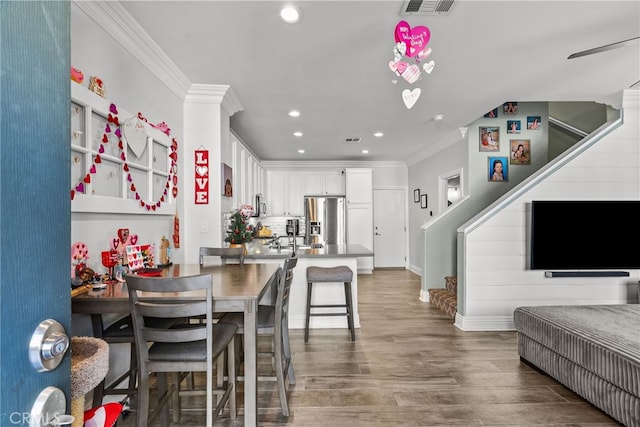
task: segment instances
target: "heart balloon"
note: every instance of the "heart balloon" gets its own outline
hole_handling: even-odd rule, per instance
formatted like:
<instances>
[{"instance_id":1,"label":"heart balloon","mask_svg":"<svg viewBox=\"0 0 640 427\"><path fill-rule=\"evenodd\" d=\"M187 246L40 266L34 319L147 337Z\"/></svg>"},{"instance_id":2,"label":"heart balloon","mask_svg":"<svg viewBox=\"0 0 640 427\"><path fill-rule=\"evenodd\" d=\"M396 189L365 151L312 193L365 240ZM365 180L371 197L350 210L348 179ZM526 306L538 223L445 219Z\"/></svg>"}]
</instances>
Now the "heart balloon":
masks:
<instances>
[{"instance_id":1,"label":"heart balloon","mask_svg":"<svg viewBox=\"0 0 640 427\"><path fill-rule=\"evenodd\" d=\"M421 94L421 89L419 88L412 89L414 90L405 89L402 93L403 100L405 105L408 109L411 109L417 101Z\"/></svg>"},{"instance_id":2,"label":"heart balloon","mask_svg":"<svg viewBox=\"0 0 640 427\"><path fill-rule=\"evenodd\" d=\"M415 57L416 61L419 62L425 59L431 54L432 50L431 48L428 48L418 53Z\"/></svg>"},{"instance_id":3,"label":"heart balloon","mask_svg":"<svg viewBox=\"0 0 640 427\"><path fill-rule=\"evenodd\" d=\"M413 57L425 49L430 39L430 31L428 27L424 26L418 26L411 29L410 39L407 43L407 51L406 56Z\"/></svg>"},{"instance_id":4,"label":"heart balloon","mask_svg":"<svg viewBox=\"0 0 640 427\"><path fill-rule=\"evenodd\" d=\"M396 25L395 32L395 41L398 42L403 42L407 40L408 36L411 32L411 28L409 24L405 21L401 21Z\"/></svg>"}]
</instances>

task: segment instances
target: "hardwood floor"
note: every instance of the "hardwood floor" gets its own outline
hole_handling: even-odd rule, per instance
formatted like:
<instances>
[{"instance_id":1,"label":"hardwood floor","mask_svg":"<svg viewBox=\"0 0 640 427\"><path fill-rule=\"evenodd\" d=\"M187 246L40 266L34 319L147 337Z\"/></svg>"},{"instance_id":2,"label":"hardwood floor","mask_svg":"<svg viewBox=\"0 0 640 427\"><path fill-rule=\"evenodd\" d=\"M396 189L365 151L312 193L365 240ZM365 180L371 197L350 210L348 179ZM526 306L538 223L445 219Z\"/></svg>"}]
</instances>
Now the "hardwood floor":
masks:
<instances>
[{"instance_id":1,"label":"hardwood floor","mask_svg":"<svg viewBox=\"0 0 640 427\"><path fill-rule=\"evenodd\" d=\"M453 326L450 319L431 305L418 300L420 277L406 270L376 270L373 275L358 275L361 328L356 331L356 342L350 342L348 330L311 330L309 342L305 345L303 330L292 330L291 337L297 383L288 389L291 415L288 419L280 415L277 389L270 383L259 383L259 425L264 426L296 426L331 427L346 425L350 427L401 426L614 426L618 423L555 381L520 362L517 351L516 332L463 332ZM180 423L172 426L203 426L204 417L184 414ZM242 426L242 394L239 394L240 418L232 422L225 413L216 423L222 426ZM133 415L117 425L126 427L134 425Z\"/></svg>"}]
</instances>

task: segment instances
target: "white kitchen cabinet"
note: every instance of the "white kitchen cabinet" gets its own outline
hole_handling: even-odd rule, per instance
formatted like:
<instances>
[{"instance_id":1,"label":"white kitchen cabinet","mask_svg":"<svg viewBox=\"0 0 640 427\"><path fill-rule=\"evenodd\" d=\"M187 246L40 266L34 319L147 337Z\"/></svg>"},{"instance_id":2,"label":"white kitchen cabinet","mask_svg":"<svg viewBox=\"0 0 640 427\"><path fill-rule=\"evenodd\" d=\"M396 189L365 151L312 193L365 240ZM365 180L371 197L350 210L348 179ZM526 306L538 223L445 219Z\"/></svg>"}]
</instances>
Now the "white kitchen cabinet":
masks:
<instances>
[{"instance_id":1,"label":"white kitchen cabinet","mask_svg":"<svg viewBox=\"0 0 640 427\"><path fill-rule=\"evenodd\" d=\"M336 170L334 171L305 172L303 177L304 183L304 195L341 195L345 194L345 179L341 170Z\"/></svg>"},{"instance_id":2,"label":"white kitchen cabinet","mask_svg":"<svg viewBox=\"0 0 640 427\"><path fill-rule=\"evenodd\" d=\"M347 244L359 244L370 250L373 250L373 190L372 169L368 168L345 169L345 187L347 203ZM360 257L357 262L359 272L371 272L373 269L373 257Z\"/></svg>"},{"instance_id":3,"label":"white kitchen cabinet","mask_svg":"<svg viewBox=\"0 0 640 427\"><path fill-rule=\"evenodd\" d=\"M269 171L268 176L267 211L269 216L298 216L303 215L303 190L302 173L281 171Z\"/></svg>"}]
</instances>

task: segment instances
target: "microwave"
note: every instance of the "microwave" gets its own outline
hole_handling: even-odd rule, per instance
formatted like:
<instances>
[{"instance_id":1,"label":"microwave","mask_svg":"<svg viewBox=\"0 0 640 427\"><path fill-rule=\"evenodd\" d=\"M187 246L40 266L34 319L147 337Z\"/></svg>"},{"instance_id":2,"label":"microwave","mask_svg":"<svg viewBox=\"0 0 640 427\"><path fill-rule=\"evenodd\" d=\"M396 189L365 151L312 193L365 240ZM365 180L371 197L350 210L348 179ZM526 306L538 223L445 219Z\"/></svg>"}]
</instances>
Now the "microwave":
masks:
<instances>
[{"instance_id":1,"label":"microwave","mask_svg":"<svg viewBox=\"0 0 640 427\"><path fill-rule=\"evenodd\" d=\"M265 202L263 197L262 194L257 194L255 199L254 216L257 217L266 216L267 214L266 202Z\"/></svg>"}]
</instances>

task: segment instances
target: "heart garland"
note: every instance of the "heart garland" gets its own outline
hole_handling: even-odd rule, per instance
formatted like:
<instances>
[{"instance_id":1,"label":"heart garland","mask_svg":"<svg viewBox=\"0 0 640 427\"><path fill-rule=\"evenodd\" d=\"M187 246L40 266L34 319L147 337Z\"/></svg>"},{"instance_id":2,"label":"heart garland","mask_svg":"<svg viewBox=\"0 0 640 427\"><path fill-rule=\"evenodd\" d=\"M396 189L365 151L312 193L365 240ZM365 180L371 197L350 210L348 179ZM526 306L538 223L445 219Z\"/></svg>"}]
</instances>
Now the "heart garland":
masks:
<instances>
[{"instance_id":1,"label":"heart garland","mask_svg":"<svg viewBox=\"0 0 640 427\"><path fill-rule=\"evenodd\" d=\"M89 171L77 185L71 189L70 195L72 201L77 193L85 193L85 184L91 183L91 176L97 173L98 165L102 163L102 159L100 155L105 152L104 145L110 142L109 134L114 134L118 139L118 147L120 151L120 158L123 162L123 169L127 174L127 180L130 184L130 189L134 194L135 200L139 201L141 207L149 211L154 211L162 206L162 203L165 202L170 188L174 199L178 194L178 180L177 173L178 169L177 164L178 156L177 154L178 144L176 139L170 137L170 128L163 122L157 125L150 125L159 129L171 138L171 151L169 155L171 162L167 178L162 195L158 200L150 203L143 200L141 196L138 192L133 177L130 173L122 140L122 134L116 105L111 103L104 131L97 154L94 159ZM147 119L143 117L141 113L138 113L138 118L143 121L147 122ZM111 125L115 126L116 130L112 131Z\"/></svg>"}]
</instances>

